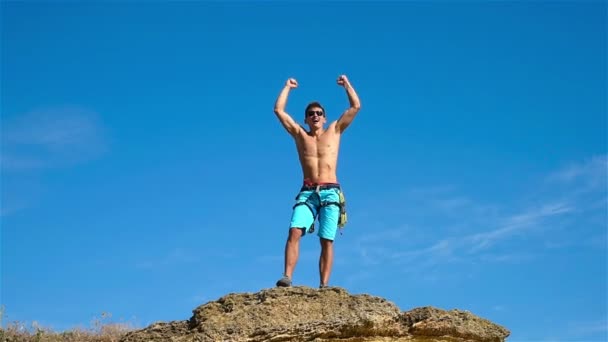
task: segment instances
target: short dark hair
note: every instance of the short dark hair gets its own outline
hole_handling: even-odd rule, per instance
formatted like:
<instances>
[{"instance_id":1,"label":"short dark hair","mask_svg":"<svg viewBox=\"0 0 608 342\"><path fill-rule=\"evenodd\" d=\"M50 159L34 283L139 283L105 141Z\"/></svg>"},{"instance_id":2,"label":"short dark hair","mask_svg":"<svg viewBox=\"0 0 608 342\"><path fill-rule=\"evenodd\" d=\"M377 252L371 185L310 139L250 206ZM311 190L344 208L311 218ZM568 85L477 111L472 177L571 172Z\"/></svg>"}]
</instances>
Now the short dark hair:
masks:
<instances>
[{"instance_id":1,"label":"short dark hair","mask_svg":"<svg viewBox=\"0 0 608 342\"><path fill-rule=\"evenodd\" d=\"M305 109L305 118L310 108L314 108L316 107L321 108L322 111L324 116L326 115L325 110L322 105L318 102L316 101L312 101L314 102L310 102Z\"/></svg>"}]
</instances>

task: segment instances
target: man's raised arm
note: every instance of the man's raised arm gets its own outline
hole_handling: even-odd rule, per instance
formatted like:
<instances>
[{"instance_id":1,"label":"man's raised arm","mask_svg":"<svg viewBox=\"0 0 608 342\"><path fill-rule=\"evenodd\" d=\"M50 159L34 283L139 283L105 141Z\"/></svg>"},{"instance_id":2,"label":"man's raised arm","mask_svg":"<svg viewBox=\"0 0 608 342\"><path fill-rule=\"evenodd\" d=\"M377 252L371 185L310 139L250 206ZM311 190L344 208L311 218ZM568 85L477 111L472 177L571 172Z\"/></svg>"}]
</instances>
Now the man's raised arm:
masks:
<instances>
[{"instance_id":1,"label":"man's raised arm","mask_svg":"<svg viewBox=\"0 0 608 342\"><path fill-rule=\"evenodd\" d=\"M275 103L274 112L278 118L285 129L293 136L301 130L301 126L295 122L289 114L285 112L285 108L288 96L290 90L297 87L297 81L292 78L287 80L285 85L281 91Z\"/></svg>"},{"instance_id":2,"label":"man's raised arm","mask_svg":"<svg viewBox=\"0 0 608 342\"><path fill-rule=\"evenodd\" d=\"M338 78L337 83L338 85L343 86L347 93L350 105L350 106L341 116L338 120L336 125L336 129L341 133L348 127L355 117L359 111L361 107L359 98L357 94L354 89L345 75L342 75Z\"/></svg>"}]
</instances>

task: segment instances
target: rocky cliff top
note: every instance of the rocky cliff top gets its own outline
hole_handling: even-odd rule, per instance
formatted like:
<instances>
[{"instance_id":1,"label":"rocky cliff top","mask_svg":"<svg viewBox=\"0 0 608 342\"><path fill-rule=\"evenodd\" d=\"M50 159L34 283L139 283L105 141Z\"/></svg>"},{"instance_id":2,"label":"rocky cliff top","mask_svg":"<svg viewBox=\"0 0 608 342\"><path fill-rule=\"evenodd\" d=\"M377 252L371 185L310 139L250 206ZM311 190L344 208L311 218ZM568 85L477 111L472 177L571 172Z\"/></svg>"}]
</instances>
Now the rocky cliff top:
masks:
<instances>
[{"instance_id":1,"label":"rocky cliff top","mask_svg":"<svg viewBox=\"0 0 608 342\"><path fill-rule=\"evenodd\" d=\"M195 308L189 320L155 323L144 329L131 332L122 338L121 342L156 341L172 341L176 342L195 341L245 341L249 342L268 341L276 342L283 341L409 341L413 342L448 341L503 341L511 334L507 329L466 311L456 310L447 311L431 307L423 307L403 312L394 304L382 298L365 294L351 295L344 289L337 287L318 289L298 286L294 287L265 289L255 293L233 293Z\"/></svg>"}]
</instances>

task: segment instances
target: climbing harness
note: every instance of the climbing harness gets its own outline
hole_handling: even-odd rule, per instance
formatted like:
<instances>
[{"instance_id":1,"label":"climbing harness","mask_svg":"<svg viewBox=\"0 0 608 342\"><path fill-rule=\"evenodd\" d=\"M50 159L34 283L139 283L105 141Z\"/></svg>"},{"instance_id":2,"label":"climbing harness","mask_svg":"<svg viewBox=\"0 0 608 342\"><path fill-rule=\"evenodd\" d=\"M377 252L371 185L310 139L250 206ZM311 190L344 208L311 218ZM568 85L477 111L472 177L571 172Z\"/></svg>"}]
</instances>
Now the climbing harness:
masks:
<instances>
[{"instance_id":1,"label":"climbing harness","mask_svg":"<svg viewBox=\"0 0 608 342\"><path fill-rule=\"evenodd\" d=\"M313 215L313 221L307 232L312 234L315 230L315 222L317 219L321 208L326 206L333 205L338 206L340 212L338 222L338 226L340 230L340 234L342 234L342 230L345 226L348 219L346 209L346 200L343 192L338 184L312 184L310 185L304 185L300 191L312 190L314 189L316 195L319 200L320 205L315 207L313 203L310 202L311 194L305 201L296 203L293 207L294 209L298 206L303 205L307 206ZM320 191L327 189L338 189L339 201L321 201ZM300 195L296 196L296 202L298 197Z\"/></svg>"}]
</instances>

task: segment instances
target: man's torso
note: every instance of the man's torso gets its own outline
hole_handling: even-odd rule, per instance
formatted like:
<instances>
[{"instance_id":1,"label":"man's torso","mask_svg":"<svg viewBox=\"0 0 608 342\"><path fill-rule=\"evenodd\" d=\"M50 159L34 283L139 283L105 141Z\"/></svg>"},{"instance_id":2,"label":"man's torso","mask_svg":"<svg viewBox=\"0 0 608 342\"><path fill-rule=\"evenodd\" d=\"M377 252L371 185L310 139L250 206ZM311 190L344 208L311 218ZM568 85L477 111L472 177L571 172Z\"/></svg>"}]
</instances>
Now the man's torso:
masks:
<instances>
[{"instance_id":1,"label":"man's torso","mask_svg":"<svg viewBox=\"0 0 608 342\"><path fill-rule=\"evenodd\" d=\"M294 137L300 160L304 178L312 182L317 183L327 182L332 183L338 182L336 172L340 141L340 134L337 132L334 121L319 137L309 135L303 128L300 133Z\"/></svg>"}]
</instances>

